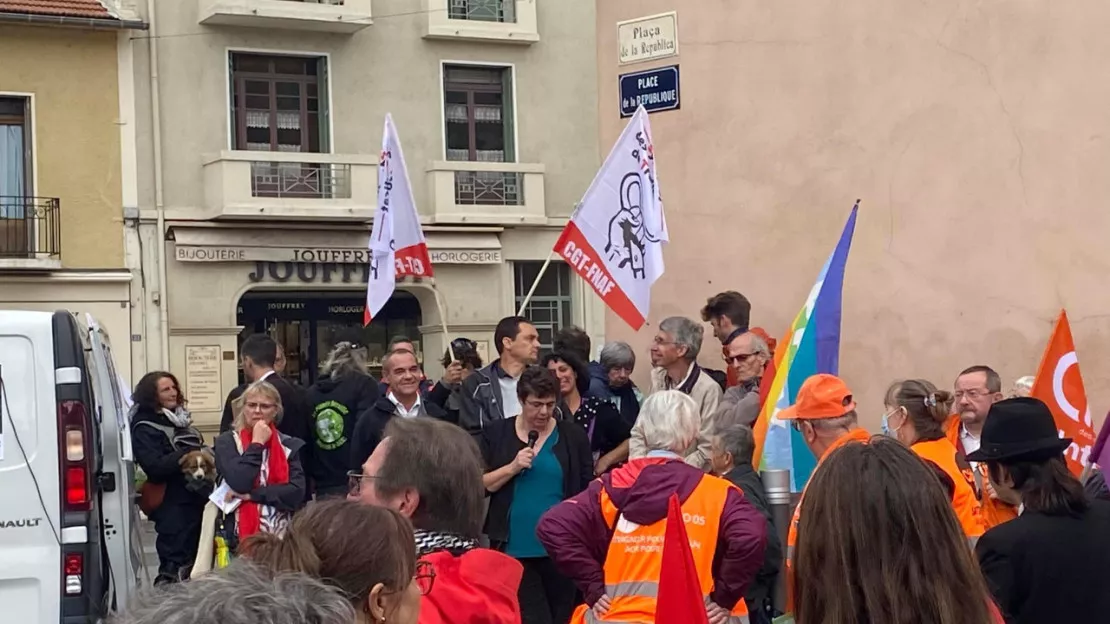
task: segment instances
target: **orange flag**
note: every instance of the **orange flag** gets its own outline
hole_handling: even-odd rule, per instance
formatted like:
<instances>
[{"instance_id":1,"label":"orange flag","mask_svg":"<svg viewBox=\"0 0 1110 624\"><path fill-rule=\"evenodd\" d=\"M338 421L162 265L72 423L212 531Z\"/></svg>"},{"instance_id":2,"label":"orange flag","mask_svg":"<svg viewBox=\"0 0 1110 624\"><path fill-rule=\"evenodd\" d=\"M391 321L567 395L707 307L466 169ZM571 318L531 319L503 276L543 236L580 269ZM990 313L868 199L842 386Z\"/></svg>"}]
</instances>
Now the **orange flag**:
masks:
<instances>
[{"instance_id":1,"label":"orange flag","mask_svg":"<svg viewBox=\"0 0 1110 624\"><path fill-rule=\"evenodd\" d=\"M1069 468L1074 474L1079 475L1088 461L1095 439L1095 433L1075 350L1073 339L1066 313L1062 310L1041 361L1030 395L1046 403L1053 414L1060 437L1073 439L1073 444L1066 450L1065 455Z\"/></svg>"},{"instance_id":2,"label":"orange flag","mask_svg":"<svg viewBox=\"0 0 1110 624\"><path fill-rule=\"evenodd\" d=\"M669 500L656 608L656 622L662 624L708 624L708 619L705 602L686 531L679 501L677 495L672 494Z\"/></svg>"}]
</instances>

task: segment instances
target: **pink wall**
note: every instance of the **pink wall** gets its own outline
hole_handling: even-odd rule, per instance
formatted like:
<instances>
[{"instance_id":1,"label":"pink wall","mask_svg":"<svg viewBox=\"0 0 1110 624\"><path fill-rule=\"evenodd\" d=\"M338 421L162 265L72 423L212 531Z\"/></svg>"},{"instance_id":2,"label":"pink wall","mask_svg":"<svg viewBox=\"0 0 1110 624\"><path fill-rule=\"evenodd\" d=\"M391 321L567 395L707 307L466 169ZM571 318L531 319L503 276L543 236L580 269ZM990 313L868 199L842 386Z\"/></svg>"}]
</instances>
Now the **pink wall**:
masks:
<instances>
[{"instance_id":1,"label":"pink wall","mask_svg":"<svg viewBox=\"0 0 1110 624\"><path fill-rule=\"evenodd\" d=\"M617 108L617 74L677 63L681 66L682 110L652 115L655 149L672 242L666 250L667 272L654 288L650 325L635 334L610 312L606 337L630 341L641 357L637 380L647 382L647 346L660 319L677 314L695 317L707 296L728 288L742 291L754 302L753 322L779 337L802 304L857 197L863 200L845 284L841 373L858 394L865 426L877 430L883 389L895 378L925 377L948 389L959 369L982 362L997 368L1006 390L1018 376L1034 373L1058 309L1068 308L1096 423L1110 405L1110 293L1105 286L1110 257L1105 243L1110 230L1110 62L1110 4L1088 0L1064 3L988 0L976 3L896 0L784 0L770 3L747 0L598 0L600 143L605 154L623 127ZM616 21L678 10L679 57L617 67ZM702 362L723 369L708 327Z\"/></svg>"}]
</instances>

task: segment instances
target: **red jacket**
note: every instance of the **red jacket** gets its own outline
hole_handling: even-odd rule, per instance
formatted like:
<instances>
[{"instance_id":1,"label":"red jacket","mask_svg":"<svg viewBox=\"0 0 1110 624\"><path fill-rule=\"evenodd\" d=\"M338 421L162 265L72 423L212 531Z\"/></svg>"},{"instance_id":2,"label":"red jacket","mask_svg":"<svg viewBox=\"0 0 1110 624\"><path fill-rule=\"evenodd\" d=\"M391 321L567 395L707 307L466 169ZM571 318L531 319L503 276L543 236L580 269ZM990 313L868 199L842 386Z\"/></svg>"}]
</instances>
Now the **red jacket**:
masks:
<instances>
[{"instance_id":1,"label":"red jacket","mask_svg":"<svg viewBox=\"0 0 1110 624\"><path fill-rule=\"evenodd\" d=\"M518 594L523 569L520 563L507 555L493 550L478 548L457 556L445 551L434 552L420 558L434 565L435 575L431 592L423 598L418 624L521 624L521 618Z\"/></svg>"},{"instance_id":2,"label":"red jacket","mask_svg":"<svg viewBox=\"0 0 1110 624\"><path fill-rule=\"evenodd\" d=\"M537 535L560 572L573 580L582 592L586 603L592 606L605 592L603 570L612 533L603 516L600 506L600 492L604 487L615 505L629 521L643 525L652 524L667 517L669 496L677 494L681 502L687 500L705 473L679 460L658 458L643 458L635 460L591 482L587 490L557 505L544 514L537 528ZM739 490L729 493L719 519L719 536L714 563L714 590L712 597L716 604L732 606L739 601L762 565L767 536L767 521Z\"/></svg>"}]
</instances>

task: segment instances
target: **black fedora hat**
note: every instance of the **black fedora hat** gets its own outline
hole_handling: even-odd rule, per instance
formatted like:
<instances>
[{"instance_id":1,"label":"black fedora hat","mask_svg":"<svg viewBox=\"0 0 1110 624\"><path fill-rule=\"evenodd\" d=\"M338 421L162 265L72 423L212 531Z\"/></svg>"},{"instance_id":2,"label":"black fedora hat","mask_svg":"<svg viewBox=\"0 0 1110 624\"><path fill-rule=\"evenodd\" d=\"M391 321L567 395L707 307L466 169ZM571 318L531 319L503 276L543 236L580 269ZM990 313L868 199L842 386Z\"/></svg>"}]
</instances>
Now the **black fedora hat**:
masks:
<instances>
[{"instance_id":1,"label":"black fedora hat","mask_svg":"<svg viewBox=\"0 0 1110 624\"><path fill-rule=\"evenodd\" d=\"M993 404L984 423L979 450L967 455L967 460L979 462L992 461L1048 459L1062 453L1073 441L1069 438L1060 438L1051 411L1043 402L1036 398L1024 397L1003 400Z\"/></svg>"}]
</instances>

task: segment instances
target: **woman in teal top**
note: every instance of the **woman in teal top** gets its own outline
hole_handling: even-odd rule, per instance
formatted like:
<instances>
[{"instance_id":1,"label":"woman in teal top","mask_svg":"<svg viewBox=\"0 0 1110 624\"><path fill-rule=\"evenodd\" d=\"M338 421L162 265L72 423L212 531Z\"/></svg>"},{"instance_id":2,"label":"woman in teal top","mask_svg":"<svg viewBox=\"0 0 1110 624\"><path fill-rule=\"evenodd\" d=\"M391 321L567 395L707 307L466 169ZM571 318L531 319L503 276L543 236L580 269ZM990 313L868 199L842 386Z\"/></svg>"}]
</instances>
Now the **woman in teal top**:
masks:
<instances>
[{"instance_id":1,"label":"woman in teal top","mask_svg":"<svg viewBox=\"0 0 1110 624\"><path fill-rule=\"evenodd\" d=\"M482 432L480 443L487 470L483 477L484 484L491 497L485 530L492 546L519 560L524 568L519 593L523 624L567 624L574 608L575 588L571 581L558 573L535 534L540 517L554 505L583 491L593 476L593 462L588 438L579 426L567 420L561 420L558 411L558 381L548 369L533 366L524 371L516 385L522 411L520 416L488 424Z\"/></svg>"}]
</instances>

